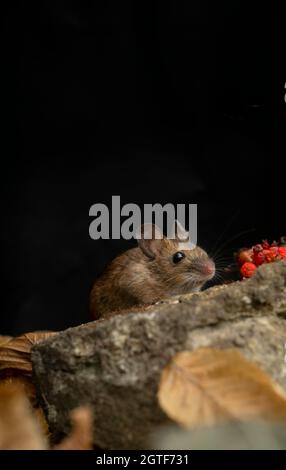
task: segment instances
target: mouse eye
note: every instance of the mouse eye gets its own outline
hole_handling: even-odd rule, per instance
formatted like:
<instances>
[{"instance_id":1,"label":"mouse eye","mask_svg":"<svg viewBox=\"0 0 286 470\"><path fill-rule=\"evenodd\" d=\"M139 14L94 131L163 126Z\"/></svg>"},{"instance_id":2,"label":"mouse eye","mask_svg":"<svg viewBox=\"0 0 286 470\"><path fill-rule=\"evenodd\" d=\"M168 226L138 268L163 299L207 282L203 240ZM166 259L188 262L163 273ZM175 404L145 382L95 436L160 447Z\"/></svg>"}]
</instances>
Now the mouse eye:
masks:
<instances>
[{"instance_id":1,"label":"mouse eye","mask_svg":"<svg viewBox=\"0 0 286 470\"><path fill-rule=\"evenodd\" d=\"M173 262L176 264L180 262L184 257L185 259L185 254L182 252L178 252L174 254L173 257Z\"/></svg>"}]
</instances>

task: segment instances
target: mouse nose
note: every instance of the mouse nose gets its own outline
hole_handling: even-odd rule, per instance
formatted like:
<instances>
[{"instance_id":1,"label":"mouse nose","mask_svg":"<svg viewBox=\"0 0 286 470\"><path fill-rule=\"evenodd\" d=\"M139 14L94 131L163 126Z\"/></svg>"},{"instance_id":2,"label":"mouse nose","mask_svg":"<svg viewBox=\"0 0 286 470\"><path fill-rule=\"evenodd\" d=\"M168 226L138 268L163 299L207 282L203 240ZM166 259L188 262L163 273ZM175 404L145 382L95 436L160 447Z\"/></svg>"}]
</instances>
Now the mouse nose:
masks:
<instances>
[{"instance_id":1,"label":"mouse nose","mask_svg":"<svg viewBox=\"0 0 286 470\"><path fill-rule=\"evenodd\" d=\"M209 260L203 263L202 262L201 269L202 273L208 275L213 275L215 272L215 265L213 261L211 260Z\"/></svg>"}]
</instances>

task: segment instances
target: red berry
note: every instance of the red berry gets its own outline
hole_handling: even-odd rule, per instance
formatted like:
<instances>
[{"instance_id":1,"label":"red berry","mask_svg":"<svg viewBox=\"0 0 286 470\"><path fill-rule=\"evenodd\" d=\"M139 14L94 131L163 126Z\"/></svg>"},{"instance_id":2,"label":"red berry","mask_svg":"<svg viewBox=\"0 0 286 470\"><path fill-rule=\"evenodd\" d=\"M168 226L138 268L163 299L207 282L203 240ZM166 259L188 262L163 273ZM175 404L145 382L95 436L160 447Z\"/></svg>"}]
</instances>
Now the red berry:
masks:
<instances>
[{"instance_id":1,"label":"red berry","mask_svg":"<svg viewBox=\"0 0 286 470\"><path fill-rule=\"evenodd\" d=\"M250 278L255 272L257 268L256 268L255 264L254 264L250 262L246 262L241 266L240 271L241 275L245 278Z\"/></svg>"},{"instance_id":2,"label":"red berry","mask_svg":"<svg viewBox=\"0 0 286 470\"><path fill-rule=\"evenodd\" d=\"M272 246L271 244L270 250L277 253L278 249L278 246Z\"/></svg>"},{"instance_id":3,"label":"red berry","mask_svg":"<svg viewBox=\"0 0 286 470\"><path fill-rule=\"evenodd\" d=\"M270 246L269 242L267 241L269 240L262 240L262 245L263 249L268 249Z\"/></svg>"},{"instance_id":4,"label":"red berry","mask_svg":"<svg viewBox=\"0 0 286 470\"><path fill-rule=\"evenodd\" d=\"M252 262L252 250L244 249L238 253L237 258L238 263L242 265L243 263L248 262Z\"/></svg>"},{"instance_id":5,"label":"red berry","mask_svg":"<svg viewBox=\"0 0 286 470\"><path fill-rule=\"evenodd\" d=\"M265 258L264 251L259 251L261 252L255 252L253 256L253 261L256 266L258 266L264 263L265 262Z\"/></svg>"},{"instance_id":6,"label":"red berry","mask_svg":"<svg viewBox=\"0 0 286 470\"><path fill-rule=\"evenodd\" d=\"M265 261L266 263L270 263L275 261L277 257L277 252L269 249L270 250L264 250L263 252L265 257Z\"/></svg>"},{"instance_id":7,"label":"red berry","mask_svg":"<svg viewBox=\"0 0 286 470\"><path fill-rule=\"evenodd\" d=\"M286 259L286 247L283 246L278 248L278 252L280 256L281 259Z\"/></svg>"},{"instance_id":8,"label":"red berry","mask_svg":"<svg viewBox=\"0 0 286 470\"><path fill-rule=\"evenodd\" d=\"M237 261L240 266L240 271L241 275L245 278L250 278L254 273L258 267L264 263L270 263L284 259L286 259L286 246L284 245L280 246L275 240L270 245L267 240L263 240L261 244L257 244L251 249L243 248L237 255Z\"/></svg>"}]
</instances>

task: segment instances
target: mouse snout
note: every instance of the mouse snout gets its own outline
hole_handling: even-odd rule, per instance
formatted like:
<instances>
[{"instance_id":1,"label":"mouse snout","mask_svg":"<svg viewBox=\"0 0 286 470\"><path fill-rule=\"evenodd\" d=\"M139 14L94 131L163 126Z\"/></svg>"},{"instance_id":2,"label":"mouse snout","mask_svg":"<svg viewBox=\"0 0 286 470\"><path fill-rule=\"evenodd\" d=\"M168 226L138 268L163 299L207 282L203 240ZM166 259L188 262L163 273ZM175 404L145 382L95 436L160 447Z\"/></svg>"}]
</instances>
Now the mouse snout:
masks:
<instances>
[{"instance_id":1,"label":"mouse snout","mask_svg":"<svg viewBox=\"0 0 286 470\"><path fill-rule=\"evenodd\" d=\"M200 260L195 263L195 268L199 273L211 278L212 277L214 276L215 272L215 264L212 260L208 259L209 260Z\"/></svg>"},{"instance_id":2,"label":"mouse snout","mask_svg":"<svg viewBox=\"0 0 286 470\"><path fill-rule=\"evenodd\" d=\"M215 266L213 261L210 260L203 264L203 271L207 274L214 274L215 270Z\"/></svg>"}]
</instances>

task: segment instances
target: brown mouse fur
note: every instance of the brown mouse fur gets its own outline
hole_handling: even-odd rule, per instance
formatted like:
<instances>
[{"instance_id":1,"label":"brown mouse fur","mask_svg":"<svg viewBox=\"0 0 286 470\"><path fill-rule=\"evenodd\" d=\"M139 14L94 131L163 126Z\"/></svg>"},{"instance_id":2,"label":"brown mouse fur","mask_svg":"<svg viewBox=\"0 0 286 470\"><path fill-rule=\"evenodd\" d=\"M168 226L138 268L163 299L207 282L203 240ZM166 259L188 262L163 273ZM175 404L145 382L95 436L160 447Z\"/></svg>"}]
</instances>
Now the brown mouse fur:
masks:
<instances>
[{"instance_id":1,"label":"brown mouse fur","mask_svg":"<svg viewBox=\"0 0 286 470\"><path fill-rule=\"evenodd\" d=\"M152 239L143 238L138 240L138 247L130 249L117 257L109 264L103 273L96 281L92 289L90 297L90 304L91 312L94 318L100 318L113 311L123 309L137 305L151 304L169 296L198 291L206 282L213 277L215 270L214 264L205 251L197 246L191 249L188 242L182 243L179 236L175 239L168 239L161 234L162 239L155 239L155 233L158 238L159 229L155 226L152 226ZM182 253L180 261L175 264L173 256L178 252Z\"/></svg>"}]
</instances>

